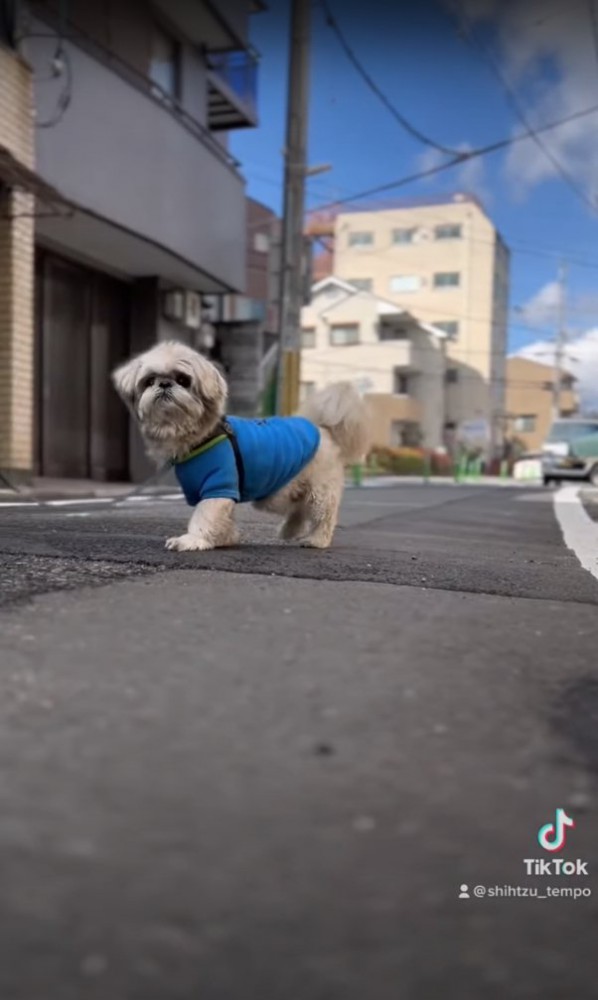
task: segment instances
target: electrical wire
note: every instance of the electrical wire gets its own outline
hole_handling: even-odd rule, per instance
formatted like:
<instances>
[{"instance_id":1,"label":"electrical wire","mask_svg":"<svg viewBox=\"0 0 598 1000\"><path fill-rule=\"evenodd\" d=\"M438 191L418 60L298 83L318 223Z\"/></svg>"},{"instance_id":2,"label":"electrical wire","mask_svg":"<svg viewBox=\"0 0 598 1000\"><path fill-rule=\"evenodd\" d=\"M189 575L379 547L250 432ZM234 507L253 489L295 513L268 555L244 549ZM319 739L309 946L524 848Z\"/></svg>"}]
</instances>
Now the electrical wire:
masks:
<instances>
[{"instance_id":1,"label":"electrical wire","mask_svg":"<svg viewBox=\"0 0 598 1000\"><path fill-rule=\"evenodd\" d=\"M504 91L509 106L526 130L529 137L536 145L577 198L594 212L598 209L596 202L586 194L573 175L560 161L539 135L540 129L535 129L529 121L519 102L518 97L491 50L479 42L468 21L462 12L456 0L448 0L448 4L458 24L458 29L479 52L488 64L492 72Z\"/></svg>"},{"instance_id":2,"label":"electrical wire","mask_svg":"<svg viewBox=\"0 0 598 1000\"><path fill-rule=\"evenodd\" d=\"M591 30L595 56L598 65L598 16L596 12L595 0L587 0L588 12L591 26Z\"/></svg>"},{"instance_id":3,"label":"electrical wire","mask_svg":"<svg viewBox=\"0 0 598 1000\"><path fill-rule=\"evenodd\" d=\"M380 101L402 128L405 131L420 143L441 153L466 160L468 154L450 147L445 146L430 138L406 118L373 79L360 61L332 13L327 0L320 0L325 15L326 23L336 37L341 47L357 72L370 90Z\"/></svg>"}]
</instances>

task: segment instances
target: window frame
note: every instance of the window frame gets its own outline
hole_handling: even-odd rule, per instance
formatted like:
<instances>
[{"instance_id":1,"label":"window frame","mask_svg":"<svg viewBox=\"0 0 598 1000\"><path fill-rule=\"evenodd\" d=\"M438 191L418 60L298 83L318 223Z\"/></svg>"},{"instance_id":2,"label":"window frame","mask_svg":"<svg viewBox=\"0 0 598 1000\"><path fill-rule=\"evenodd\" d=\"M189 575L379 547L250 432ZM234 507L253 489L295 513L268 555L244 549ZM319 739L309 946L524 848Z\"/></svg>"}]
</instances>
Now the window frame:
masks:
<instances>
[{"instance_id":1,"label":"window frame","mask_svg":"<svg viewBox=\"0 0 598 1000\"><path fill-rule=\"evenodd\" d=\"M345 347L356 346L360 344L360 325L357 323L331 323L329 329L329 345L332 347ZM356 333L356 339L348 342L335 342L334 337L334 331L341 330L354 330Z\"/></svg>"},{"instance_id":2,"label":"window frame","mask_svg":"<svg viewBox=\"0 0 598 1000\"><path fill-rule=\"evenodd\" d=\"M413 294L421 291L423 285L423 281L420 275L414 274L400 274L396 275L391 275L389 279L389 292L396 295L407 294ZM393 282L399 279L412 279L417 282L417 286L412 288L393 288Z\"/></svg>"},{"instance_id":3,"label":"window frame","mask_svg":"<svg viewBox=\"0 0 598 1000\"><path fill-rule=\"evenodd\" d=\"M444 289L453 289L461 287L461 271L442 271L440 272L434 272L433 277L433 290ZM446 282L442 281L440 282L436 279L443 277L452 277L456 276L458 280L455 282Z\"/></svg>"},{"instance_id":4,"label":"window frame","mask_svg":"<svg viewBox=\"0 0 598 1000\"><path fill-rule=\"evenodd\" d=\"M435 225L434 230L434 239L439 241L459 239L463 239L463 227L461 223L447 223L449 222ZM443 235L439 235L443 230L447 231L450 230L458 230L458 232L448 232Z\"/></svg>"},{"instance_id":5,"label":"window frame","mask_svg":"<svg viewBox=\"0 0 598 1000\"><path fill-rule=\"evenodd\" d=\"M353 248L357 247L374 246L374 232L365 230L356 230L354 231L349 231L347 243L349 247ZM365 240L361 239L358 237L369 237Z\"/></svg>"},{"instance_id":6,"label":"window frame","mask_svg":"<svg viewBox=\"0 0 598 1000\"><path fill-rule=\"evenodd\" d=\"M396 366L393 370L393 390L392 394L404 398L411 398L410 385L410 373L404 369ZM406 391L400 391L399 386L401 380L405 380L406 387Z\"/></svg>"},{"instance_id":7,"label":"window frame","mask_svg":"<svg viewBox=\"0 0 598 1000\"><path fill-rule=\"evenodd\" d=\"M182 52L183 52L181 39L167 26L159 20L153 20L151 28L150 53L149 57L148 76L151 87L158 90L161 97L166 98L176 104L180 104L182 93L182 69L183 65ZM165 87L163 82L153 75L153 67L155 56L155 42L158 37L168 42L172 49L173 59L171 63L161 65L172 65L174 74L173 81L173 91Z\"/></svg>"},{"instance_id":8,"label":"window frame","mask_svg":"<svg viewBox=\"0 0 598 1000\"><path fill-rule=\"evenodd\" d=\"M391 244L394 246L408 246L413 244L415 235L417 231L417 227L394 227L391 232ZM405 234L409 234L409 239L398 239L396 235L400 233Z\"/></svg>"},{"instance_id":9,"label":"window frame","mask_svg":"<svg viewBox=\"0 0 598 1000\"><path fill-rule=\"evenodd\" d=\"M315 349L316 345L316 338L317 332L315 326L309 327L301 327L301 350L308 350ZM311 343L305 343L305 334L311 335L313 342Z\"/></svg>"}]
</instances>

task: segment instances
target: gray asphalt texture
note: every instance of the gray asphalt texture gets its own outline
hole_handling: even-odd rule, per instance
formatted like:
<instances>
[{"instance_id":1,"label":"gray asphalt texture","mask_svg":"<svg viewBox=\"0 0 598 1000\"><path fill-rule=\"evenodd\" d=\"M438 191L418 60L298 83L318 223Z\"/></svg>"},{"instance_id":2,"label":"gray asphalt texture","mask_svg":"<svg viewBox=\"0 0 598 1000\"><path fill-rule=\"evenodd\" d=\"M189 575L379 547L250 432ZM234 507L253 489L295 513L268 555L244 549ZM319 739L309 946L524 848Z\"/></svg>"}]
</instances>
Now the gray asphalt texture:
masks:
<instances>
[{"instance_id":1,"label":"gray asphalt texture","mask_svg":"<svg viewBox=\"0 0 598 1000\"><path fill-rule=\"evenodd\" d=\"M182 504L157 500L106 511L0 509L3 602L0 686L0 859L2 863L0 997L4 1000L409 1000L597 997L596 948L598 925L598 585L562 543L549 491L432 486L348 491L333 549L322 554L275 542L275 521L242 511L246 545L233 550L180 556L163 551L163 539L183 527L187 512ZM529 876L522 859L546 857L535 836L560 805L576 818L562 857L587 861L590 876ZM591 887L591 898L457 898L461 882L473 886Z\"/></svg>"}]
</instances>

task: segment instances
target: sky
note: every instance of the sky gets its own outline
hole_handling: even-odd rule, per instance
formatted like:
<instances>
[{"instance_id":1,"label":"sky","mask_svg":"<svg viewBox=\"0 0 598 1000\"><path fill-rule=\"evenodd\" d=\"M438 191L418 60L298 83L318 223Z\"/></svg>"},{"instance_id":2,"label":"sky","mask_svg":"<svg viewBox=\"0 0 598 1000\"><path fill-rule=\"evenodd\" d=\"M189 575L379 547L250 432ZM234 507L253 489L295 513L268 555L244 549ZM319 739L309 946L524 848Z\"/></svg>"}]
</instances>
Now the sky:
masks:
<instances>
[{"instance_id":1,"label":"sky","mask_svg":"<svg viewBox=\"0 0 598 1000\"><path fill-rule=\"evenodd\" d=\"M327 0L331 13L362 65L400 112L437 144L457 150L475 148L525 131L516 109L534 128L595 106L597 112L541 135L542 148L530 137L508 148L388 193L385 197L422 197L468 191L479 197L512 252L509 349L550 363L559 303L556 280L560 259L567 263L567 366L579 377L584 405L598 408L598 214L591 202L598 202L598 0L592 17L592 0L394 0ZM331 163L331 171L308 181L307 206L311 208L406 176L444 161L446 157L407 134L358 75L328 24L321 2L313 0L308 161L311 165ZM261 56L259 83L260 127L234 133L231 148L241 162L250 195L280 212L282 203L282 150L284 146L289 0L270 0L268 10L252 17L252 41Z\"/></svg>"}]
</instances>

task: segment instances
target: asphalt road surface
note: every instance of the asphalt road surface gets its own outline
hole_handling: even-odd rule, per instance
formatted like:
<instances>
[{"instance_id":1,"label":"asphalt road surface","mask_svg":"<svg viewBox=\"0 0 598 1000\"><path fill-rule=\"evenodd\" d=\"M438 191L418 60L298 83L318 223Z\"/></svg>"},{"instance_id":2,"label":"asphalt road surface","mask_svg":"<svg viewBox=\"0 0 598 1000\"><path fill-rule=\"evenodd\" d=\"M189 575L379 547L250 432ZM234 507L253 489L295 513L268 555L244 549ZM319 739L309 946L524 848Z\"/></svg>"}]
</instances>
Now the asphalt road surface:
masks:
<instances>
[{"instance_id":1,"label":"asphalt road surface","mask_svg":"<svg viewBox=\"0 0 598 1000\"><path fill-rule=\"evenodd\" d=\"M275 542L275 522L243 509L246 544L234 550L181 555L164 551L163 539L183 528L187 510L180 501L151 499L107 509L94 505L48 509L0 507L2 669L0 673L0 999L5 1000L566 1000L598 998L598 580L566 549L549 490L408 485L348 491L334 547L325 554ZM575 821L560 852L548 852L538 844L538 828L554 821L558 807ZM578 874L557 874L555 859L582 863ZM526 859L543 861L544 873L527 872ZM589 514L598 507L590 490L583 499Z\"/></svg>"}]
</instances>

